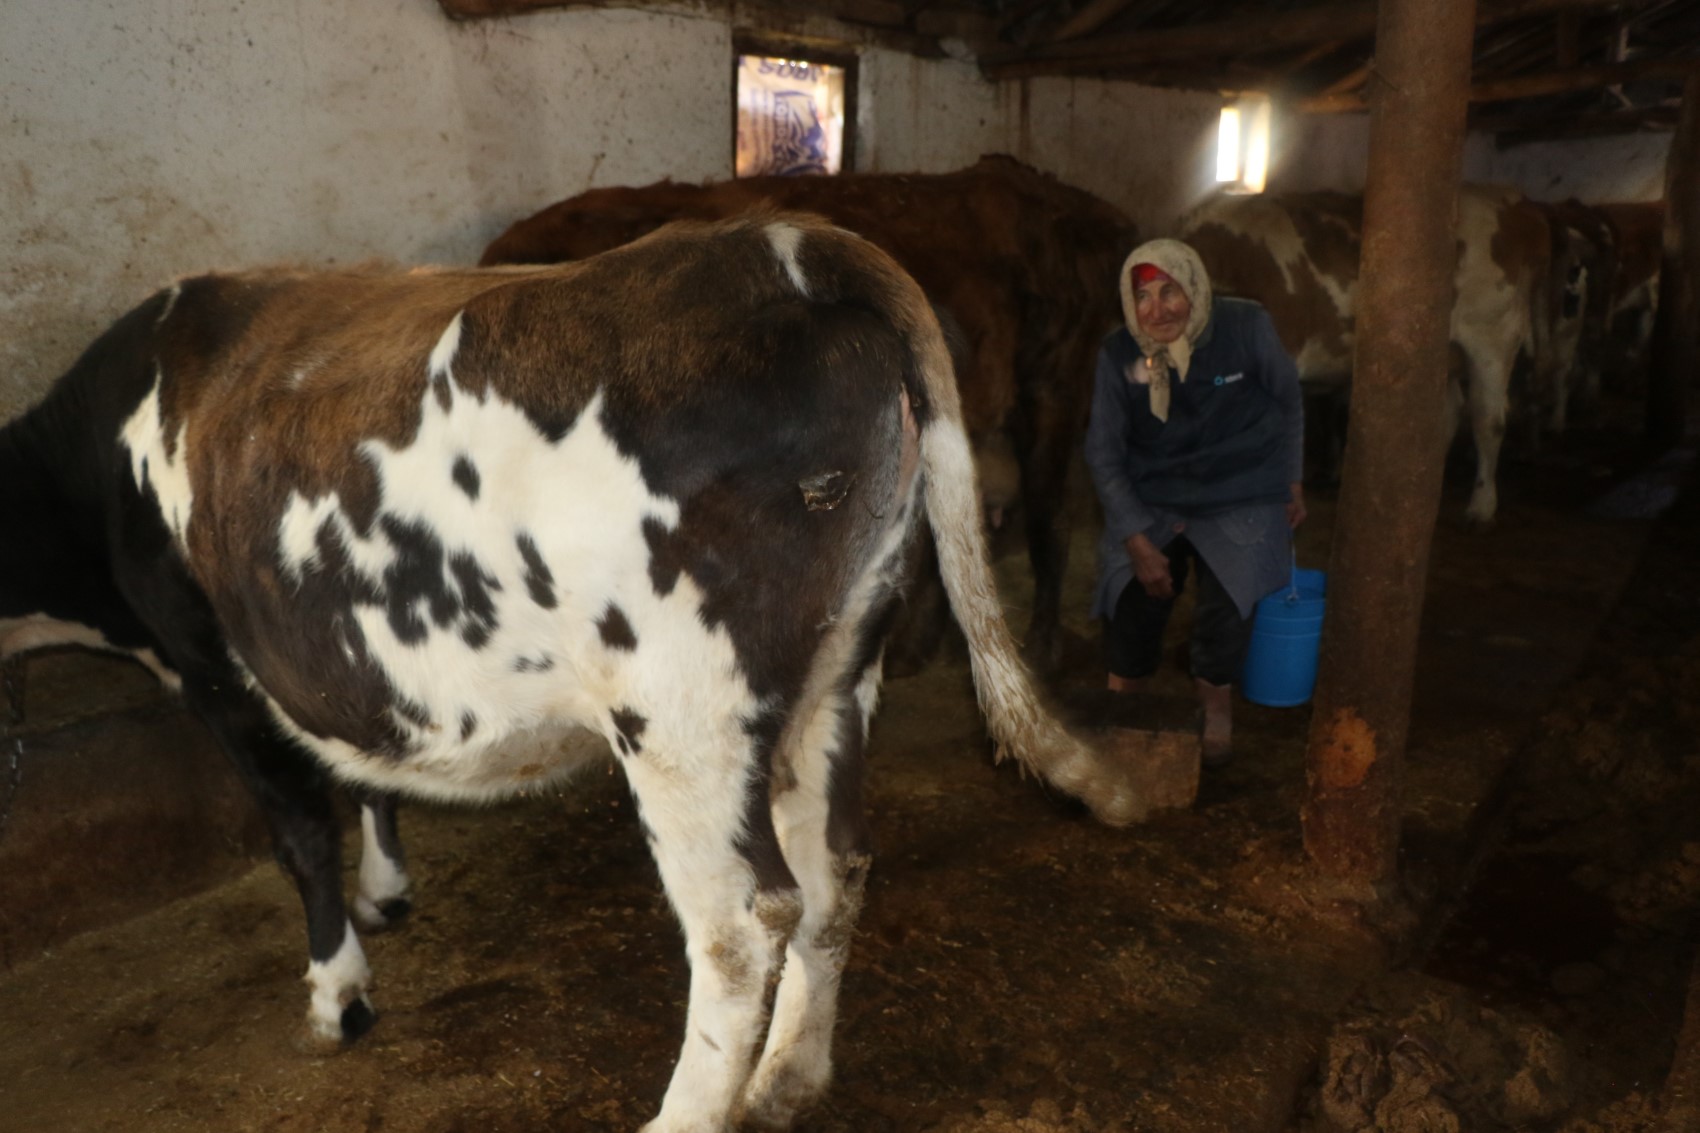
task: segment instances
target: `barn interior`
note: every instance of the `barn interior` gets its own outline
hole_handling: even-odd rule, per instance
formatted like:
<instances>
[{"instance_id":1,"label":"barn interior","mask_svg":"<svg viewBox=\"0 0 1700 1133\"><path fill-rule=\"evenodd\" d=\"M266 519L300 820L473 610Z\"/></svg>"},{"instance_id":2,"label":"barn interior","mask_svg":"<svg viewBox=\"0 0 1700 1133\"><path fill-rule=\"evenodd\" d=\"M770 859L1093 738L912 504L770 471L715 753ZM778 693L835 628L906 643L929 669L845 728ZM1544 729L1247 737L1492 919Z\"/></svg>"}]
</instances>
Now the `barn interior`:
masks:
<instances>
[{"instance_id":1,"label":"barn interior","mask_svg":"<svg viewBox=\"0 0 1700 1133\"><path fill-rule=\"evenodd\" d=\"M1056 1133L1488 1129L1668 1133L1700 1127L1700 821L1692 804L1700 778L1700 501L1690 487L1694 321L1664 332L1678 361L1659 370L1655 348L1614 355L1561 434L1540 427L1515 384L1493 525L1465 522L1473 468L1467 439L1454 443L1419 560L1427 563L1397 807L1397 874L1368 889L1318 868L1305 843L1312 708L1240 704L1236 763L1203 776L1191 804L1116 830L991 757L959 642L886 685L871 752L875 869L845 978L833 1089L797 1128L852 1133ZM730 181L738 174L739 59L811 60L841 69L838 174L952 174L999 153L1116 209L1142 237L1172 234L1219 193L1364 195L1371 174L1380 8L1373 0L652 0L406 0L230 4L87 0L79 5L0 5L0 362L0 422L25 412L107 324L167 280L207 269L263 264L473 264L514 223L592 189ZM619 1130L652 1119L677 1053L688 976L677 933L620 775L599 773L495 807L403 809L418 909L399 931L370 939L382 1019L372 1034L331 1058L299 1049L302 912L254 809L205 730L140 665L85 650L6 657L0 826L0 1128L86 1130ZM1664 204L1663 265L1693 264L1681 226L1700 204L1695 158L1700 1L1480 0L1474 5L1460 176L1554 204ZM1139 728L1191 728L1188 676L1166 664L1149 699L1106 703L1089 603L1097 518L1091 485L1077 465L1067 487L1070 547L1051 694L1071 711ZM1342 498L1351 463L1314 470L1298 562L1323 570L1355 514ZM1019 632L1035 585L1018 520L993 536L1001 596ZM1242 147L1223 171L1226 109L1268 157L1254 172ZM1407 180L1450 176L1408 154Z\"/></svg>"}]
</instances>

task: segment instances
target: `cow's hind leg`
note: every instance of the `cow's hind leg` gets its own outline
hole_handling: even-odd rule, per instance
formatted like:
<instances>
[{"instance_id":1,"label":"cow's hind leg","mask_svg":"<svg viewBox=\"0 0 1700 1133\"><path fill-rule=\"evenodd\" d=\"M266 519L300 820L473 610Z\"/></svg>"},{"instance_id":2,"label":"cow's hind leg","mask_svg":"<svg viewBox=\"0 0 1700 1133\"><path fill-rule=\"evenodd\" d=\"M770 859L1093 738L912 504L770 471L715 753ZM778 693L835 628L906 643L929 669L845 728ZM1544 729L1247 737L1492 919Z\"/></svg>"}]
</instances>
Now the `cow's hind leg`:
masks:
<instances>
[{"instance_id":1,"label":"cow's hind leg","mask_svg":"<svg viewBox=\"0 0 1700 1133\"><path fill-rule=\"evenodd\" d=\"M397 827L397 798L392 793L374 792L360 795L362 844L358 878L358 892L352 904L353 919L366 932L383 931L396 925L411 912L411 880L406 870L405 856Z\"/></svg>"},{"instance_id":2,"label":"cow's hind leg","mask_svg":"<svg viewBox=\"0 0 1700 1133\"><path fill-rule=\"evenodd\" d=\"M234 680L226 678L221 688L185 677L185 698L215 733L258 802L271 831L276 858L297 886L306 915L310 961L306 978L311 991L307 1021L309 1042L326 1048L359 1038L377 1019L368 995L372 975L345 908L342 887L341 831L326 775L312 758L279 733L257 700L231 691Z\"/></svg>"},{"instance_id":3,"label":"cow's hind leg","mask_svg":"<svg viewBox=\"0 0 1700 1133\"><path fill-rule=\"evenodd\" d=\"M1514 355L1508 350L1498 352L1488 351L1477 345L1466 343L1463 348L1468 364L1468 376L1465 397L1476 455L1476 474L1472 493L1466 509L1466 519L1475 526L1484 527L1493 524L1497 511L1497 469L1505 431L1510 376L1508 360Z\"/></svg>"},{"instance_id":4,"label":"cow's hind leg","mask_svg":"<svg viewBox=\"0 0 1700 1133\"><path fill-rule=\"evenodd\" d=\"M832 1075L832 1044L839 987L861 906L870 857L863 799L866 736L879 693L881 670L877 652L872 661L847 674L848 680L821 700L809 719L799 721L795 782L773 798L774 819L789 867L803 892L804 914L787 948L764 1051L742 1099L740 1117L747 1126L760 1129L788 1130L797 1115L824 1095Z\"/></svg>"},{"instance_id":5,"label":"cow's hind leg","mask_svg":"<svg viewBox=\"0 0 1700 1133\"><path fill-rule=\"evenodd\" d=\"M684 930L691 982L684 1043L660 1112L644 1133L722 1133L749 1072L766 1018L768 996L801 910L801 900L780 851L769 811L767 763L773 743L766 722L732 720L706 728L696 719L680 719L678 729L635 726L640 717L626 709L617 745L667 894ZM670 752L688 752L676 760Z\"/></svg>"}]
</instances>

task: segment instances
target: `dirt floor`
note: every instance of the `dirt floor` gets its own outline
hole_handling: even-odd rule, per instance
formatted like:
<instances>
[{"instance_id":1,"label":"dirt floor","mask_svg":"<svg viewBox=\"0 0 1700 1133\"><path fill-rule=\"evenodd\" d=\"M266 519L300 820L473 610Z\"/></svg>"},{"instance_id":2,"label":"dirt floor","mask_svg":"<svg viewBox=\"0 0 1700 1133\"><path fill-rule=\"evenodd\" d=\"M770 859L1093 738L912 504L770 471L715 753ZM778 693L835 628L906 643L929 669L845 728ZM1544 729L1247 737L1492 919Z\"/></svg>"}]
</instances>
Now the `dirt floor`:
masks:
<instances>
[{"instance_id":1,"label":"dirt floor","mask_svg":"<svg viewBox=\"0 0 1700 1133\"><path fill-rule=\"evenodd\" d=\"M1695 735L1700 702L1700 523L1692 500L1677 524L1591 513L1584 508L1636 466L1621 443L1588 436L1508 469L1502 522L1486 535L1462 528L1462 484L1453 484L1438 533L1411 738L1403 894L1368 914L1307 872L1297 819L1308 712L1239 705L1239 760L1207 778L1197 805L1130 830L1109 831L989 757L960 657L890 685L875 730L871 800L877 859L843 994L835 1087L801 1128L824 1133L1054 1133L1511 1129L1651 1133L1678 1026L1700 894ZM686 979L682 950L621 782L611 770L557 792L478 812L412 808L402 818L417 887L415 916L399 932L367 940L381 1022L359 1045L328 1059L299 1052L305 958L299 904L269 862L202 893L77 937L0 972L0 1130L465 1133L632 1130L655 1113L681 1036ZM1069 687L1092 683L1095 651L1082 618L1093 542L1084 527L1074 545ZM1319 492L1299 549L1304 565L1325 566L1332 502ZM1625 607L1616 605L1651 530L1653 549ZM1018 556L1000 563L1011 599L1024 593ZM1187 679L1171 667L1157 691L1183 698Z\"/></svg>"}]
</instances>

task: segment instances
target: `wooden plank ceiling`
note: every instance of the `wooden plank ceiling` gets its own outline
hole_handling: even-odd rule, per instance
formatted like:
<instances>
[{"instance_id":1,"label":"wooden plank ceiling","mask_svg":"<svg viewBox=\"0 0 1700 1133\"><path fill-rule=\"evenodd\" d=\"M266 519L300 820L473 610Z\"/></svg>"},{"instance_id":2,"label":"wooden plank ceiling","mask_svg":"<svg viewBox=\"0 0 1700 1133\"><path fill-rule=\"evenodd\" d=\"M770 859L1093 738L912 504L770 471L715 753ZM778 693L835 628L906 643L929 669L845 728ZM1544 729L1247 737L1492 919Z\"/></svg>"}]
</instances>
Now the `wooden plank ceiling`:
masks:
<instances>
[{"instance_id":1,"label":"wooden plank ceiling","mask_svg":"<svg viewBox=\"0 0 1700 1133\"><path fill-rule=\"evenodd\" d=\"M800 16L828 17L868 38L923 55L945 54L974 58L992 79L1084 76L1187 89L1266 92L1311 113L1362 111L1373 81L1374 0L723 0L742 24L784 32ZM1700 67L1700 0L1479 0L1472 93L1472 128L1494 133L1503 146L1541 139L1671 128L1675 124L1683 78ZM609 0L439 0L446 12L456 18L510 14L539 7L613 5Z\"/></svg>"}]
</instances>

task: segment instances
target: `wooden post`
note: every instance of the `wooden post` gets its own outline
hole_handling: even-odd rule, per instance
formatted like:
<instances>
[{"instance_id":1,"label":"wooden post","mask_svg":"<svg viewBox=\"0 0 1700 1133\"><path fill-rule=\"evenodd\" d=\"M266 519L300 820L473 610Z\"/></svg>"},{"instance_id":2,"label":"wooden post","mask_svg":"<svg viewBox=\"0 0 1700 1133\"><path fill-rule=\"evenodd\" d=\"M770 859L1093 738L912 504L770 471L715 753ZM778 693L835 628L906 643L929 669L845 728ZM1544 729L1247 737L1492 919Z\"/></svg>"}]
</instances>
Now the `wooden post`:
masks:
<instances>
[{"instance_id":1,"label":"wooden post","mask_svg":"<svg viewBox=\"0 0 1700 1133\"><path fill-rule=\"evenodd\" d=\"M1352 407L1329 578L1329 610L1321 645L1321 667L1307 754L1307 789L1302 815L1305 847L1324 874L1368 887L1393 878L1399 837L1402 769L1430 542L1438 510L1446 436L1446 386L1452 278L1456 260L1456 201L1461 174L1475 10L1474 0L1382 0L1378 11L1362 251L1356 306L1358 329L1353 371Z\"/></svg>"},{"instance_id":2,"label":"wooden post","mask_svg":"<svg viewBox=\"0 0 1700 1133\"><path fill-rule=\"evenodd\" d=\"M1663 248L1658 308L1651 345L1646 430L1649 439L1666 448L1679 442L1685 434L1689 394L1700 359L1700 72L1693 72L1685 83L1681 111L1667 160Z\"/></svg>"},{"instance_id":3,"label":"wooden post","mask_svg":"<svg viewBox=\"0 0 1700 1133\"><path fill-rule=\"evenodd\" d=\"M1665 1084L1662 1097L1662 1118L1657 1133L1690 1133L1700 1127L1700 955L1697 955L1688 986L1684 1018L1678 1037L1673 1063Z\"/></svg>"}]
</instances>

